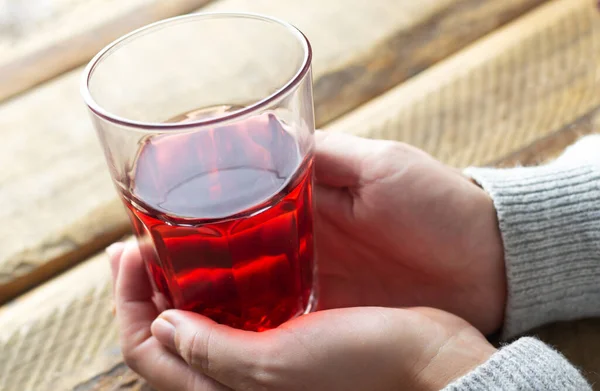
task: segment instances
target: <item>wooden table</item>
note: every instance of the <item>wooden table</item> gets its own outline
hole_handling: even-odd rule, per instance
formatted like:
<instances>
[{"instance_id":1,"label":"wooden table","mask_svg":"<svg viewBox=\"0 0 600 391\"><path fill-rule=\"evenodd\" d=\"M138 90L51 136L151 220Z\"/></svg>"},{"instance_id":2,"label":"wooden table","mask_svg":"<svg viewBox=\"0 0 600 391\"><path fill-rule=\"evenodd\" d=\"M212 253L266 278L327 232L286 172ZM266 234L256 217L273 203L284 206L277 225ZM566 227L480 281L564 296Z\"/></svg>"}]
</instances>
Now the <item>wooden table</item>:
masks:
<instances>
[{"instance_id":1,"label":"wooden table","mask_svg":"<svg viewBox=\"0 0 600 391\"><path fill-rule=\"evenodd\" d=\"M0 206L0 305L0 379L0 389L9 391L46 390L142 390L147 386L121 363L111 305L109 271L103 248L112 241L129 234L129 225L111 184L99 146L77 90L82 65L102 46L123 33L151 21L195 10L243 10L270 14L293 22L307 34L314 47L314 90L318 125L326 130L399 140L414 144L452 166L536 164L554 157L580 135L596 132L600 119L600 13L594 0L262 0L130 0L59 0L37 7L0 9ZM559 348L578 365L583 367L591 381L600 384L600 322L595 319L547 326L536 333Z\"/></svg>"}]
</instances>

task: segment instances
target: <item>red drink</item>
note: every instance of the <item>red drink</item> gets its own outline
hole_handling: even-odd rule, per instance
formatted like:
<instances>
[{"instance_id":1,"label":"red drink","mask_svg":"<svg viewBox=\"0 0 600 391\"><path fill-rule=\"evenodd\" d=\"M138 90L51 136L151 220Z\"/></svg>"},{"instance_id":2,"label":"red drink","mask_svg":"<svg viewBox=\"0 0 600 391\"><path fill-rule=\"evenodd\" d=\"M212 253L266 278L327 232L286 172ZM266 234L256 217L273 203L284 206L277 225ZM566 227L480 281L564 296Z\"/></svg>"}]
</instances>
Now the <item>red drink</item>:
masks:
<instances>
[{"instance_id":1,"label":"red drink","mask_svg":"<svg viewBox=\"0 0 600 391\"><path fill-rule=\"evenodd\" d=\"M312 152L302 158L297 141L273 115L264 115L233 125L188 133L149 136L144 140L121 192L133 224L161 306L195 311L222 323L243 329L260 331L275 327L308 309L313 283Z\"/></svg>"}]
</instances>

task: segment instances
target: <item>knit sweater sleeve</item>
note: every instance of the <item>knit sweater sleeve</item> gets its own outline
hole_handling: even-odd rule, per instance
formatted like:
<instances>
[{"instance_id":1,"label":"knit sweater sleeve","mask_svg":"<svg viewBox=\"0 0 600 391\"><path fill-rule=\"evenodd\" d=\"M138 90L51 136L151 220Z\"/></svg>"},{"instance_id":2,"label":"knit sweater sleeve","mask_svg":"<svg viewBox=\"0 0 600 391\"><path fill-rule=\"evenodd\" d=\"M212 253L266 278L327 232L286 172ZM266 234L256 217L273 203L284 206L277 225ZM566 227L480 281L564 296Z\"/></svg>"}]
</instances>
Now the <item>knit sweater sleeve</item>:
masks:
<instances>
[{"instance_id":1,"label":"knit sweater sleeve","mask_svg":"<svg viewBox=\"0 0 600 391\"><path fill-rule=\"evenodd\" d=\"M509 345L502 348L487 361L466 375L456 380L441 391L592 391L591 387L579 372L559 353L537 339L524 337Z\"/></svg>"},{"instance_id":2,"label":"knit sweater sleeve","mask_svg":"<svg viewBox=\"0 0 600 391\"><path fill-rule=\"evenodd\" d=\"M495 205L504 246L508 294L502 336L509 338L546 323L600 315L600 136L588 136L567 149L564 154L552 163L538 167L503 169L469 168L465 171L491 195ZM502 348L485 363L446 387L443 391L525 390L592 390L581 374L559 353L534 338L522 338Z\"/></svg>"},{"instance_id":3,"label":"knit sweater sleeve","mask_svg":"<svg viewBox=\"0 0 600 391\"><path fill-rule=\"evenodd\" d=\"M503 169L469 168L465 171L488 192L492 198L496 209L504 246L505 262L507 277L507 300L503 330L503 338L509 338L546 323L600 316L600 135L585 137L569 148L554 162L538 167Z\"/></svg>"}]
</instances>

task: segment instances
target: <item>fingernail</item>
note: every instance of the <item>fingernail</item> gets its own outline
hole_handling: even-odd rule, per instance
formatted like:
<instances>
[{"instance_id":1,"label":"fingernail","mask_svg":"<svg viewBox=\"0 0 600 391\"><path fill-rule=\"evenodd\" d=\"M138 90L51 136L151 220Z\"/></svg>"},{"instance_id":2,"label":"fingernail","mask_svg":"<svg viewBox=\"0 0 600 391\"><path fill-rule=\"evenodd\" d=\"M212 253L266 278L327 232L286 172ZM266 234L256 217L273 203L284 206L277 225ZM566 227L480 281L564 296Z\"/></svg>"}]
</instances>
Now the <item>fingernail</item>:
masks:
<instances>
[{"instance_id":1,"label":"fingernail","mask_svg":"<svg viewBox=\"0 0 600 391\"><path fill-rule=\"evenodd\" d=\"M109 256L110 257L112 258L116 253L124 248L125 244L122 242L115 242L108 246L105 250Z\"/></svg>"},{"instance_id":2,"label":"fingernail","mask_svg":"<svg viewBox=\"0 0 600 391\"><path fill-rule=\"evenodd\" d=\"M163 318L159 317L152 323L151 328L152 335L162 344L174 351L176 351L175 340L175 328L173 325Z\"/></svg>"}]
</instances>

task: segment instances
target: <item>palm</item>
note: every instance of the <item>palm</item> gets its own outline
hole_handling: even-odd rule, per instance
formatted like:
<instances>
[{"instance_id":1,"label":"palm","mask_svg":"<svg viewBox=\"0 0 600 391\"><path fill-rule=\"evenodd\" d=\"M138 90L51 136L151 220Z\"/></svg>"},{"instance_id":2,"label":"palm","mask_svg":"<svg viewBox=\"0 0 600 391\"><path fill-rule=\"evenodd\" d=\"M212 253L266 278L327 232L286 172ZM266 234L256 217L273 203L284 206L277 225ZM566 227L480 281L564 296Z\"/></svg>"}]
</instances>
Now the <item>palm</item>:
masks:
<instances>
[{"instance_id":1,"label":"palm","mask_svg":"<svg viewBox=\"0 0 600 391\"><path fill-rule=\"evenodd\" d=\"M472 358L489 355L493 349L479 332L464 320L445 312L428 308L394 309L375 307L362 307L322 311L295 319L260 336L264 345L270 345L274 351L268 352L287 365L269 366L278 368L278 373L273 376L277 381L273 389L282 390L308 389L313 390L382 390L399 389L424 390L441 388L453 378L454 368L474 367L480 362L473 362ZM432 370L435 366L435 359L445 362L443 371L438 371L432 383L424 368ZM452 352L453 364L441 359L441 351L445 348Z\"/></svg>"},{"instance_id":2,"label":"palm","mask_svg":"<svg viewBox=\"0 0 600 391\"><path fill-rule=\"evenodd\" d=\"M336 136L321 137L317 154L316 235L320 288L320 308L329 308L370 305L389 306L433 306L451 311L464 317L485 332L490 332L497 328L503 315L502 245L500 241L493 206L485 193L456 171L444 166L420 151L399 143L360 140L361 146L351 144L359 139Z\"/></svg>"}]
</instances>

